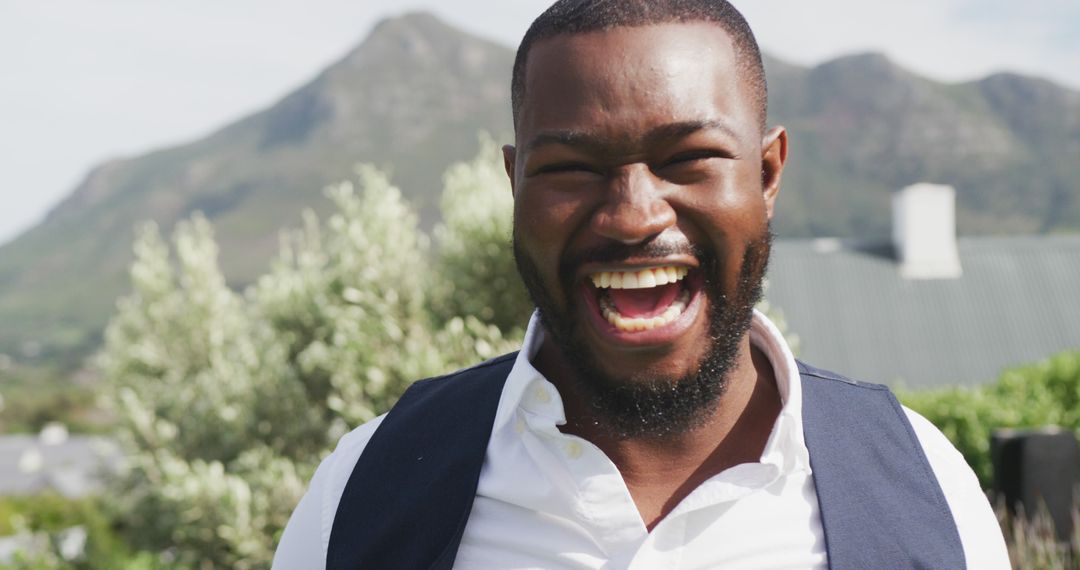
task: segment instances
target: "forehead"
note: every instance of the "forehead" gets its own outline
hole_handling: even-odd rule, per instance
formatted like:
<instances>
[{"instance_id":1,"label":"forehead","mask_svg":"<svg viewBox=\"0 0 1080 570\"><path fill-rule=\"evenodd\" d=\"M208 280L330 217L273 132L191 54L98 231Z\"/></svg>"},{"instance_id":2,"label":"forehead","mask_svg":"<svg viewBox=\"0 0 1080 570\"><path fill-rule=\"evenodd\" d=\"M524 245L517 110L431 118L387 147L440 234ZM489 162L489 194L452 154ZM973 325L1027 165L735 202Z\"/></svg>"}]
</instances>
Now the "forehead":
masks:
<instances>
[{"instance_id":1,"label":"forehead","mask_svg":"<svg viewBox=\"0 0 1080 570\"><path fill-rule=\"evenodd\" d=\"M549 129L605 132L618 136L668 123L710 121L723 122L734 130L757 133L755 107L740 73L734 42L724 29L707 21L617 28L605 31L555 36L536 43L529 52L525 78L525 92L518 124L519 143L536 132Z\"/></svg>"}]
</instances>

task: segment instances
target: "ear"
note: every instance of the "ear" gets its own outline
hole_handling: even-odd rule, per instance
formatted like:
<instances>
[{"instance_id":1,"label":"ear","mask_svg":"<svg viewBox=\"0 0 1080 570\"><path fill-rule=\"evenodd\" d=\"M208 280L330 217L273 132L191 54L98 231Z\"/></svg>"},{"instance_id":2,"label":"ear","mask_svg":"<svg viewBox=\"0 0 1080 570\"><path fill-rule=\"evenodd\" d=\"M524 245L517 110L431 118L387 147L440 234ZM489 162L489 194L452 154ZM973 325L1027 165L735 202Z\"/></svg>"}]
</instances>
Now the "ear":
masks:
<instances>
[{"instance_id":1,"label":"ear","mask_svg":"<svg viewBox=\"0 0 1080 570\"><path fill-rule=\"evenodd\" d=\"M512 193L516 194L515 189L516 180L515 176L516 148L512 145L503 145L502 150L505 170L510 181Z\"/></svg>"},{"instance_id":2,"label":"ear","mask_svg":"<svg viewBox=\"0 0 1080 570\"><path fill-rule=\"evenodd\" d=\"M768 220L772 220L781 182L782 172L787 159L788 145L787 133L785 128L781 126L771 128L764 136L762 143L762 186Z\"/></svg>"}]
</instances>

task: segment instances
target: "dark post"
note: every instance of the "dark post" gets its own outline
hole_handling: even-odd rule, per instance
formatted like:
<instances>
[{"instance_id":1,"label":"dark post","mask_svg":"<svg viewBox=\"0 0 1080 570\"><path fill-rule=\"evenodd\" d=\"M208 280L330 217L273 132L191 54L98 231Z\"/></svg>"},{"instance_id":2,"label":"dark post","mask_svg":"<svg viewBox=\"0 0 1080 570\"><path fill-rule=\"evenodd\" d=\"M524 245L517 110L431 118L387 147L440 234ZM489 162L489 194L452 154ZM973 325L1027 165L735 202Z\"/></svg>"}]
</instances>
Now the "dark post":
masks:
<instances>
[{"instance_id":1,"label":"dark post","mask_svg":"<svg viewBox=\"0 0 1080 570\"><path fill-rule=\"evenodd\" d=\"M1077 483L1080 465L1080 447L1073 432L1056 428L1018 430L1010 429L995 430L991 438L991 455L994 472L994 489L998 497L1003 497L1011 514L1015 515L1019 507L1029 516L1046 507L1055 527L1058 539L1066 542L1072 534L1072 522L1071 513L1074 497L1074 487Z\"/></svg>"}]
</instances>

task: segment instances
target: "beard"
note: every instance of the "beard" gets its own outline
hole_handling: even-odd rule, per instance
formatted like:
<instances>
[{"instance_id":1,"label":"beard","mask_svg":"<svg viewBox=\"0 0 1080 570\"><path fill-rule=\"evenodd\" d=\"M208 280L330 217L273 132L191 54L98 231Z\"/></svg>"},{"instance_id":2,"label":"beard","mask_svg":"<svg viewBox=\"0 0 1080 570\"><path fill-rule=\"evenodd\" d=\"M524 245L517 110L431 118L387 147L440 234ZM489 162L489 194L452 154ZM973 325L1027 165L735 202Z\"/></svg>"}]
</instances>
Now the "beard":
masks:
<instances>
[{"instance_id":1,"label":"beard","mask_svg":"<svg viewBox=\"0 0 1080 570\"><path fill-rule=\"evenodd\" d=\"M652 242L630 246L616 243L559 260L559 280L566 297L565 310L560 310L549 288L545 286L537 266L522 249L515 231L513 243L516 265L528 292L537 309L541 322L573 372L570 379L586 398L596 428L617 439L658 438L685 433L701 426L712 414L727 385L728 377L736 365L740 342L750 327L754 305L761 300L773 235L767 227L763 234L747 241L744 255L740 262L737 285L733 295L725 295L722 282L723 267L715 251L710 248ZM698 362L682 377L661 376L644 372L617 379L603 371L594 354L587 350L581 320L573 317L580 301L572 294L574 269L586 262L614 262L632 257L661 257L688 252L698 259L704 282L701 292L707 297L708 345Z\"/></svg>"}]
</instances>

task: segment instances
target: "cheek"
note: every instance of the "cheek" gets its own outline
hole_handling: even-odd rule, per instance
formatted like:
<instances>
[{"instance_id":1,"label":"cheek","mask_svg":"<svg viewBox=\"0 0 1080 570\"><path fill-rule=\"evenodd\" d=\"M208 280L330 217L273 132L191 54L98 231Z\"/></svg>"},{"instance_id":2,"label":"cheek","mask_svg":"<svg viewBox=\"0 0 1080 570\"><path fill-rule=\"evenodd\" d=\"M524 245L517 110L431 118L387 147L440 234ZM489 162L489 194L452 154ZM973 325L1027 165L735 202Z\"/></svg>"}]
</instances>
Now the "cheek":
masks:
<instances>
[{"instance_id":1,"label":"cheek","mask_svg":"<svg viewBox=\"0 0 1080 570\"><path fill-rule=\"evenodd\" d=\"M710 205L712 216L724 219L722 229L733 237L740 235L755 235L763 225L767 223L767 210L763 196L757 188L750 190L742 190L723 193Z\"/></svg>"},{"instance_id":2,"label":"cheek","mask_svg":"<svg viewBox=\"0 0 1080 570\"><path fill-rule=\"evenodd\" d=\"M582 203L581 196L572 192L551 191L527 186L522 186L515 197L514 225L519 241L548 280L557 269L559 259L565 253L568 243L581 225L585 207Z\"/></svg>"},{"instance_id":3,"label":"cheek","mask_svg":"<svg viewBox=\"0 0 1080 570\"><path fill-rule=\"evenodd\" d=\"M715 244L727 242L741 242L740 236L756 236L763 225L767 224L767 211L759 180L739 180L733 176L724 178L709 185L703 185L690 189L683 193L682 208L684 215L693 219L694 225L698 226L708 235L707 239Z\"/></svg>"},{"instance_id":4,"label":"cheek","mask_svg":"<svg viewBox=\"0 0 1080 570\"><path fill-rule=\"evenodd\" d=\"M560 276L560 266L574 232L578 209L574 200L549 193L522 191L517 194L514 213L514 227L516 246L521 249L515 254L524 256L530 266L527 270L533 275L524 277L534 297L540 293L552 306L543 309L561 312L566 311L569 291L565 291Z\"/></svg>"},{"instance_id":5,"label":"cheek","mask_svg":"<svg viewBox=\"0 0 1080 570\"><path fill-rule=\"evenodd\" d=\"M768 229L767 211L759 181L755 179L737 181L734 176L724 179L732 181L713 185L709 188L698 188L687 195L688 199L683 202L680 225L693 241L708 246L717 258L719 276L725 289L732 290L738 284L739 272L748 244L759 239Z\"/></svg>"},{"instance_id":6,"label":"cheek","mask_svg":"<svg viewBox=\"0 0 1080 570\"><path fill-rule=\"evenodd\" d=\"M760 174L760 161L733 163L730 170L724 178L724 183L716 194L716 206L739 216L744 217L751 223L758 223L765 218L766 211L762 181Z\"/></svg>"}]
</instances>

